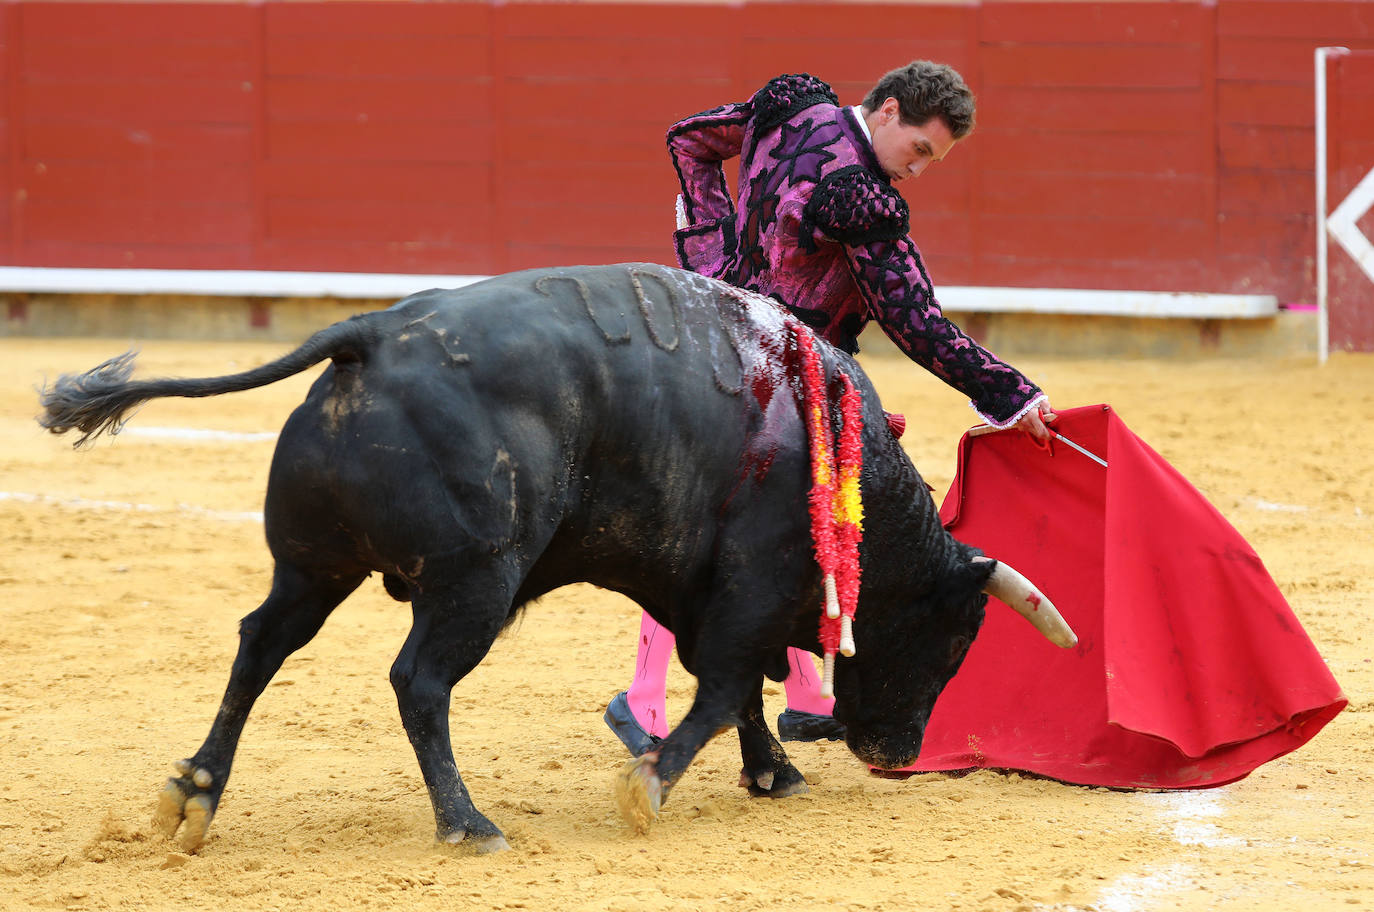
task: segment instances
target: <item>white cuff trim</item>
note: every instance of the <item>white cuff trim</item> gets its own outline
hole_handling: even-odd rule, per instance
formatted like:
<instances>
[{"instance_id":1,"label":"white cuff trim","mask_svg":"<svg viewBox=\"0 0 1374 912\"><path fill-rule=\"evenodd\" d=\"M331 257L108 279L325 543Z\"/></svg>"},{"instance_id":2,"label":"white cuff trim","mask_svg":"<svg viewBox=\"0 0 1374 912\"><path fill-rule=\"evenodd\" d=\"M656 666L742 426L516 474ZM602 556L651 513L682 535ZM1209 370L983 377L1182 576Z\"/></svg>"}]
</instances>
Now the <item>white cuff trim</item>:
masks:
<instances>
[{"instance_id":1,"label":"white cuff trim","mask_svg":"<svg viewBox=\"0 0 1374 912\"><path fill-rule=\"evenodd\" d=\"M1001 429L1005 429L1013 426L1033 410L1043 404L1048 405L1048 396L1042 393L1033 399L1013 416L1001 423L979 411L975 403L970 401L969 406L975 410L987 425Z\"/></svg>"}]
</instances>

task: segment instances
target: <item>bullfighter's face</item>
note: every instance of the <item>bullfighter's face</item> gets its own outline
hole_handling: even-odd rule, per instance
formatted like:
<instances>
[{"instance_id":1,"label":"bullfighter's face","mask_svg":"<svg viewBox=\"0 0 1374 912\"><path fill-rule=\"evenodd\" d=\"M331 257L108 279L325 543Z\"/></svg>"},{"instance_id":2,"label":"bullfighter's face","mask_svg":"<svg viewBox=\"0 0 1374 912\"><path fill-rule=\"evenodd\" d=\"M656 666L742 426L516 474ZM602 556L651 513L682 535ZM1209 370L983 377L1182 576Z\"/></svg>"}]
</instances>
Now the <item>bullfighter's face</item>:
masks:
<instances>
[{"instance_id":1,"label":"bullfighter's face","mask_svg":"<svg viewBox=\"0 0 1374 912\"><path fill-rule=\"evenodd\" d=\"M866 114L865 119L871 132L874 151L881 167L894 183L919 176L933 163L943 160L957 142L942 119L935 117L919 125L909 124L902 120L896 98L888 98L877 110Z\"/></svg>"},{"instance_id":2,"label":"bullfighter's face","mask_svg":"<svg viewBox=\"0 0 1374 912\"><path fill-rule=\"evenodd\" d=\"M894 769L914 763L920 751L924 731L938 696L959 668L982 623L987 597L976 588L954 596L945 591L938 600L921 599L921 604L903 606L894 616L902 619L895 625L871 616L866 626L862 614L855 621L856 657L837 660L835 717L847 726L846 746L861 760L877 768Z\"/></svg>"}]
</instances>

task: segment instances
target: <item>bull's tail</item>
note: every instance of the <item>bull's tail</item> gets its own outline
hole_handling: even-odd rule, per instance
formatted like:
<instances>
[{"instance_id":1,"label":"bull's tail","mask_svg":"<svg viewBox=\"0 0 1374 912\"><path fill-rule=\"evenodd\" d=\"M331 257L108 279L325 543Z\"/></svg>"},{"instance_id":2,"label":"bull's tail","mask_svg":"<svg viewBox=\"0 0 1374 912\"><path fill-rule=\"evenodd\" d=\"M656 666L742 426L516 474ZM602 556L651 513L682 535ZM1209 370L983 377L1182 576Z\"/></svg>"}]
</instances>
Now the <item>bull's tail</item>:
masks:
<instances>
[{"instance_id":1,"label":"bull's tail","mask_svg":"<svg viewBox=\"0 0 1374 912\"><path fill-rule=\"evenodd\" d=\"M292 352L272 362L241 373L212 378L196 379L168 378L130 381L136 353L133 349L81 374L64 374L40 391L40 401L44 410L37 421L55 435L78 429L83 434L73 445L79 447L103 433L117 434L123 425L125 413L149 400L164 397L205 397L262 387L299 373L329 358L338 361L361 361L376 336L373 322L366 318L355 318L321 330Z\"/></svg>"}]
</instances>

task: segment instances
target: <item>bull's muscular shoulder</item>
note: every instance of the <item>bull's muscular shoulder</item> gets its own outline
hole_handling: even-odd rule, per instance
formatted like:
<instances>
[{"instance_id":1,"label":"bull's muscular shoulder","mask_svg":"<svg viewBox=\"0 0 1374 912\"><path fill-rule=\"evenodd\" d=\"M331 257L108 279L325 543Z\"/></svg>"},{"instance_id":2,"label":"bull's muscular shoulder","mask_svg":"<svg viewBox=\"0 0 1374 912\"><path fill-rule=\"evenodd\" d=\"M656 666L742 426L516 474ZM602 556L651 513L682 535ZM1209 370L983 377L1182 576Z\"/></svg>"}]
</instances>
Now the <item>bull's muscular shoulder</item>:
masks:
<instances>
[{"instance_id":1,"label":"bull's muscular shoulder","mask_svg":"<svg viewBox=\"0 0 1374 912\"><path fill-rule=\"evenodd\" d=\"M824 103L838 105L838 98L829 85L816 77L804 73L777 76L756 92L751 101L755 134L762 135L789 119L798 112L814 105Z\"/></svg>"},{"instance_id":2,"label":"bull's muscular shoulder","mask_svg":"<svg viewBox=\"0 0 1374 912\"><path fill-rule=\"evenodd\" d=\"M819 229L828 237L846 244L861 244L876 241L897 239L909 233L909 209L905 200L896 189L861 165L852 165L837 169L823 177L815 187L804 209L804 221Z\"/></svg>"}]
</instances>

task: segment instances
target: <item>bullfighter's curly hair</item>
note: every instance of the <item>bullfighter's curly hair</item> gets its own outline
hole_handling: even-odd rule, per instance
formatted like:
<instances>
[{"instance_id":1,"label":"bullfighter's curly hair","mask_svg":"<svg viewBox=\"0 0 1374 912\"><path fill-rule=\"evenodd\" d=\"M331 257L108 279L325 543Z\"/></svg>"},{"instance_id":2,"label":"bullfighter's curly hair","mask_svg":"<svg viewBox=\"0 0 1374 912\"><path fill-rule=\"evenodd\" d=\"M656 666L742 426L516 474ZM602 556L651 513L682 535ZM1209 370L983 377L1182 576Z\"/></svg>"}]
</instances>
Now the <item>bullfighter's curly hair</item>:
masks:
<instances>
[{"instance_id":1,"label":"bullfighter's curly hair","mask_svg":"<svg viewBox=\"0 0 1374 912\"><path fill-rule=\"evenodd\" d=\"M902 122L913 125L924 124L933 117L941 117L956 140L965 138L974 128L976 106L973 94L959 73L950 66L925 60L917 60L887 72L869 92L863 102L863 107L870 111L877 110L889 96L898 100Z\"/></svg>"}]
</instances>

